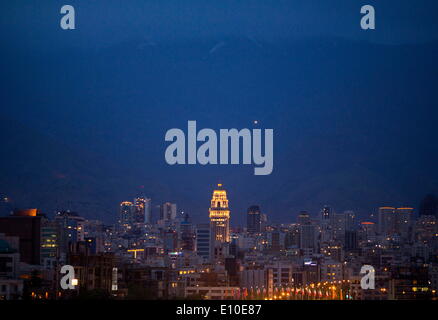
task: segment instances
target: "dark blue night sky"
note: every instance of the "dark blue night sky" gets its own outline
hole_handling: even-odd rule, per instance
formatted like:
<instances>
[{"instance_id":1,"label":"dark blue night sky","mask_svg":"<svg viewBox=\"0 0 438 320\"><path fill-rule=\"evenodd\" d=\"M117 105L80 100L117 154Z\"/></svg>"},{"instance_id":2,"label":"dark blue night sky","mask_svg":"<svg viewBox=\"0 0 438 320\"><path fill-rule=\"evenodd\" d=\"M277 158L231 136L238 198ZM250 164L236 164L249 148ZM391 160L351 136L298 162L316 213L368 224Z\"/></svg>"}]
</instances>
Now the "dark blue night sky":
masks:
<instances>
[{"instance_id":1,"label":"dark blue night sky","mask_svg":"<svg viewBox=\"0 0 438 320\"><path fill-rule=\"evenodd\" d=\"M260 1L158 1L87 0L54 1L7 0L0 3L1 137L3 153L0 162L0 193L11 198L15 206L40 208L49 213L56 209L73 209L87 217L113 222L120 202L143 192L157 205L165 201L177 202L179 209L190 213L198 221L206 221L212 189L220 180L228 191L234 225L242 223L247 206L258 203L273 221L292 222L300 209L315 214L326 203L338 211L351 209L366 217L381 205L410 205L416 207L426 193L438 193L437 103L438 63L438 3L434 1ZM168 166L164 159L166 130L173 128L186 128L188 120L196 120L199 128L253 128L255 119L259 121L257 127L274 129L274 172L269 176L253 176L253 166ZM376 8L376 31L363 31L360 27L360 7L366 3ZM76 10L76 30L62 30L59 25L62 4L72 4Z\"/></svg>"}]
</instances>

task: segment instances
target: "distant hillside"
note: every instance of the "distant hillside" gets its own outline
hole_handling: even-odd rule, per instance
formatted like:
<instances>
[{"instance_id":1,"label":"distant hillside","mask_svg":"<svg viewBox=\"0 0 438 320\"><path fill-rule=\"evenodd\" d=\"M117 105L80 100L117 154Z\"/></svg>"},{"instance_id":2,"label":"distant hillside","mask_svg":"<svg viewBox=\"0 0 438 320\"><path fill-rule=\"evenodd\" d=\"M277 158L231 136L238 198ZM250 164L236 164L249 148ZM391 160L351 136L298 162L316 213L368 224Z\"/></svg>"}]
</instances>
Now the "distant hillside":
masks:
<instances>
[{"instance_id":1,"label":"distant hillside","mask_svg":"<svg viewBox=\"0 0 438 320\"><path fill-rule=\"evenodd\" d=\"M380 205L417 205L425 194L438 191L437 103L438 99L438 44L390 46L328 38L310 39L279 39L272 43L249 37L225 37L183 42L163 42L153 39L136 39L116 45L89 51L69 47L67 42L51 52L9 47L2 52L1 67L7 77L2 97L5 106L1 120L2 157L0 168L0 192L8 195L21 206L35 206L50 210L59 207L72 207L87 216L106 219L117 211L117 202L139 191L138 186L158 204L162 201L173 201L197 219L206 219L212 187L219 179L228 188L234 221L243 223L247 206L257 203L276 221L294 220L297 212L303 209L316 213L323 204L330 204L337 210L354 209L360 214L368 214ZM260 120L260 127L274 128L274 173L267 177L254 177L252 167L169 167L164 162L164 134L169 128L186 126L187 120L197 120L200 126L214 128L251 127L254 119Z\"/></svg>"},{"instance_id":2,"label":"distant hillside","mask_svg":"<svg viewBox=\"0 0 438 320\"><path fill-rule=\"evenodd\" d=\"M116 205L122 195L120 191L126 188L133 188L128 178L117 173L103 158L78 148L72 148L63 144L57 139L46 136L33 129L11 119L0 115L0 135L2 139L2 152L0 182L1 193L8 197L12 207L35 207L50 215L57 209L65 209L76 210L86 217L102 219L106 221L112 221L117 209Z\"/></svg>"}]
</instances>

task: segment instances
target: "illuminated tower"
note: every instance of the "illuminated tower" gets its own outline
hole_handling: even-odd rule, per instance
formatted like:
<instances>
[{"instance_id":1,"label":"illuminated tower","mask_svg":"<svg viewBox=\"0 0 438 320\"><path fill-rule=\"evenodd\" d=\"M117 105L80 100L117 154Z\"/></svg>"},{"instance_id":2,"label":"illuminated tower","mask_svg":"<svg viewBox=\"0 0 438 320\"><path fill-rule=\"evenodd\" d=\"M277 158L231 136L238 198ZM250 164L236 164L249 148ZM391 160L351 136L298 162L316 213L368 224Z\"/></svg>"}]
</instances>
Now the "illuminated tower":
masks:
<instances>
[{"instance_id":1,"label":"illuminated tower","mask_svg":"<svg viewBox=\"0 0 438 320\"><path fill-rule=\"evenodd\" d=\"M131 202L125 201L120 204L119 218L118 221L119 226L119 230L125 232L131 229L134 221L134 216L135 212L134 208L135 208L134 204Z\"/></svg>"},{"instance_id":2,"label":"illuminated tower","mask_svg":"<svg viewBox=\"0 0 438 320\"><path fill-rule=\"evenodd\" d=\"M210 224L211 233L213 241L217 243L230 243L230 213L229 209L227 196L226 191L222 188L222 184L218 184L218 188L214 190L211 202L211 206L209 210Z\"/></svg>"},{"instance_id":3,"label":"illuminated tower","mask_svg":"<svg viewBox=\"0 0 438 320\"><path fill-rule=\"evenodd\" d=\"M135 210L134 217L134 222L137 223L144 223L145 221L145 215L146 199L142 197L139 197L134 199L134 205L135 207L134 212Z\"/></svg>"},{"instance_id":4,"label":"illuminated tower","mask_svg":"<svg viewBox=\"0 0 438 320\"><path fill-rule=\"evenodd\" d=\"M143 197L138 197L134 199L135 211L134 219L136 223L146 223L150 224L151 222L151 199L150 199Z\"/></svg>"}]
</instances>

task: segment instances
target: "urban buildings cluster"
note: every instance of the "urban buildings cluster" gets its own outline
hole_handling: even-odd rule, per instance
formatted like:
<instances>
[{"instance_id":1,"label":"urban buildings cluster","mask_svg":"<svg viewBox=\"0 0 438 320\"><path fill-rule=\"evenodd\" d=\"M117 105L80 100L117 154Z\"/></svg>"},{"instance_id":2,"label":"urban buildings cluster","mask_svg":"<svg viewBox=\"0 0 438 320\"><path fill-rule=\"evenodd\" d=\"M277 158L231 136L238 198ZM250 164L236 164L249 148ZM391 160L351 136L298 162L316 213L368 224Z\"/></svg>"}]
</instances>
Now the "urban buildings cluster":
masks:
<instances>
[{"instance_id":1,"label":"urban buildings cluster","mask_svg":"<svg viewBox=\"0 0 438 320\"><path fill-rule=\"evenodd\" d=\"M226 190L220 183L213 191L208 213L210 223L194 224L188 214L179 213L176 203L164 203L159 206L159 217L153 218L151 198L141 197L120 203L116 225L105 225L101 221L85 219L75 212L59 211L52 219L34 209L16 210L9 216L0 217L0 299L72 299L76 298L129 299L283 299L305 300L309 299L340 300L435 299L438 285L438 201L432 196L428 196L417 211L410 207L381 207L365 221L360 221L353 211L337 212L329 206L324 206L317 215L304 211L282 224L272 224L259 205L250 205L246 213L246 227L232 228L230 221L231 212ZM62 290L59 284L61 276L60 269L64 265L72 265L75 271L76 285L74 290ZM363 290L360 285L362 265L371 265L375 270L375 289Z\"/></svg>"}]
</instances>

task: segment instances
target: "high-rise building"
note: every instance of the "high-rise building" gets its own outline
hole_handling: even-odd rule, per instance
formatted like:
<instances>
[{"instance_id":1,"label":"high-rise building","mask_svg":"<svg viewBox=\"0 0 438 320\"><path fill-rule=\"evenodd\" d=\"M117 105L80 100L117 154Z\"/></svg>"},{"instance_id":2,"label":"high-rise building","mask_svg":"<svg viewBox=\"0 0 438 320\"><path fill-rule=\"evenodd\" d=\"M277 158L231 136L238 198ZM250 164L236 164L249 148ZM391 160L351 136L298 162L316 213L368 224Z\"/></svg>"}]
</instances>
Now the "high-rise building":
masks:
<instances>
[{"instance_id":1,"label":"high-rise building","mask_svg":"<svg viewBox=\"0 0 438 320\"><path fill-rule=\"evenodd\" d=\"M167 203L162 204L160 208L160 220L168 222L171 221L175 220L177 215L177 205L173 203L165 202Z\"/></svg>"},{"instance_id":2,"label":"high-rise building","mask_svg":"<svg viewBox=\"0 0 438 320\"><path fill-rule=\"evenodd\" d=\"M406 241L410 239L412 231L412 218L414 209L410 207L400 207L402 208L397 208L397 214L396 225L395 229L398 235L399 234L400 235L402 239Z\"/></svg>"},{"instance_id":3,"label":"high-rise building","mask_svg":"<svg viewBox=\"0 0 438 320\"><path fill-rule=\"evenodd\" d=\"M301 211L298 216L297 219L297 223L300 225L307 224L311 222L310 217L307 211Z\"/></svg>"},{"instance_id":4,"label":"high-rise building","mask_svg":"<svg viewBox=\"0 0 438 320\"><path fill-rule=\"evenodd\" d=\"M331 220L333 217L333 213L331 207L330 207L326 205L321 210L321 224L324 225L330 224Z\"/></svg>"},{"instance_id":5,"label":"high-rise building","mask_svg":"<svg viewBox=\"0 0 438 320\"><path fill-rule=\"evenodd\" d=\"M0 233L0 279L9 278L9 279L19 277L20 261L20 255L18 251L19 241L19 237L10 236ZM1 298L1 293L6 290L0 290L0 300Z\"/></svg>"},{"instance_id":6,"label":"high-rise building","mask_svg":"<svg viewBox=\"0 0 438 320\"><path fill-rule=\"evenodd\" d=\"M273 230L268 232L267 235L267 239L269 244L270 250L270 251L274 252L278 252L282 249L284 248L284 242L285 234L275 227Z\"/></svg>"},{"instance_id":7,"label":"high-rise building","mask_svg":"<svg viewBox=\"0 0 438 320\"><path fill-rule=\"evenodd\" d=\"M194 244L195 236L192 224L188 214L186 212L184 219L181 223L180 225L181 243L181 249L185 251L194 251L195 243Z\"/></svg>"},{"instance_id":8,"label":"high-rise building","mask_svg":"<svg viewBox=\"0 0 438 320\"><path fill-rule=\"evenodd\" d=\"M314 225L310 224L306 224L304 225L300 225L300 248L303 249L316 249L316 228Z\"/></svg>"},{"instance_id":9,"label":"high-rise building","mask_svg":"<svg viewBox=\"0 0 438 320\"><path fill-rule=\"evenodd\" d=\"M59 227L57 221L52 221L48 219L43 217L41 224L41 264L46 265L51 260L55 260L59 255Z\"/></svg>"},{"instance_id":10,"label":"high-rise building","mask_svg":"<svg viewBox=\"0 0 438 320\"><path fill-rule=\"evenodd\" d=\"M128 201L124 201L120 204L120 208L118 221L119 229L122 231L127 231L133 228L136 223L138 228L138 224L151 223L151 199L146 198L141 196L135 198L133 202Z\"/></svg>"},{"instance_id":11,"label":"high-rise building","mask_svg":"<svg viewBox=\"0 0 438 320\"><path fill-rule=\"evenodd\" d=\"M352 231L357 230L356 221L356 217L355 212L351 210L346 210L348 211L344 211L345 219L345 230L348 231Z\"/></svg>"},{"instance_id":12,"label":"high-rise building","mask_svg":"<svg viewBox=\"0 0 438 320\"><path fill-rule=\"evenodd\" d=\"M152 203L150 198L146 198L144 202L144 207L145 205L144 212L145 216L144 221L146 224L152 224Z\"/></svg>"},{"instance_id":13,"label":"high-rise building","mask_svg":"<svg viewBox=\"0 0 438 320\"><path fill-rule=\"evenodd\" d=\"M103 223L102 221L96 220L86 220L84 225L85 235L85 239L89 238L87 239L93 238L94 245L96 246L96 253L100 253L105 251L105 244L106 232L107 228Z\"/></svg>"},{"instance_id":14,"label":"high-rise building","mask_svg":"<svg viewBox=\"0 0 438 320\"><path fill-rule=\"evenodd\" d=\"M230 243L230 213L227 196L226 190L223 189L222 184L218 184L218 188L213 191L213 195L211 201L211 206L209 210L210 223L212 238L215 243Z\"/></svg>"},{"instance_id":15,"label":"high-rise building","mask_svg":"<svg viewBox=\"0 0 438 320\"><path fill-rule=\"evenodd\" d=\"M165 253L167 253L174 252L177 248L178 240L178 236L176 231L171 229L169 229L164 231L162 236L164 247Z\"/></svg>"},{"instance_id":16,"label":"high-rise building","mask_svg":"<svg viewBox=\"0 0 438 320\"><path fill-rule=\"evenodd\" d=\"M360 223L360 227L359 230L358 235L362 241L367 242L371 242L375 241L377 232L377 228L375 222L365 221Z\"/></svg>"},{"instance_id":17,"label":"high-rise building","mask_svg":"<svg viewBox=\"0 0 438 320\"><path fill-rule=\"evenodd\" d=\"M285 241L284 245L286 249L291 248L297 248L299 247L300 239L300 235L299 226L301 225L295 224L293 225L292 225L286 233L285 236Z\"/></svg>"},{"instance_id":18,"label":"high-rise building","mask_svg":"<svg viewBox=\"0 0 438 320\"><path fill-rule=\"evenodd\" d=\"M260 217L261 221L261 232L265 232L266 230L266 228L268 224L268 218L267 214L263 213L262 213Z\"/></svg>"},{"instance_id":19,"label":"high-rise building","mask_svg":"<svg viewBox=\"0 0 438 320\"><path fill-rule=\"evenodd\" d=\"M410 237L411 227L411 222L414 208L408 207L403 207L399 208L389 207L379 207L379 233L384 236L400 235L399 236L406 240Z\"/></svg>"},{"instance_id":20,"label":"high-rise building","mask_svg":"<svg viewBox=\"0 0 438 320\"><path fill-rule=\"evenodd\" d=\"M345 244L344 246L345 250L356 250L358 247L357 231L352 231L348 230L346 231L345 232Z\"/></svg>"},{"instance_id":21,"label":"high-rise building","mask_svg":"<svg viewBox=\"0 0 438 320\"><path fill-rule=\"evenodd\" d=\"M59 234L59 246L60 254L64 255L68 253L72 245L78 242L83 242L85 239L85 219L75 212L67 211L58 211L55 217L55 221L58 226Z\"/></svg>"},{"instance_id":22,"label":"high-rise building","mask_svg":"<svg viewBox=\"0 0 438 320\"><path fill-rule=\"evenodd\" d=\"M335 225L336 217L334 212L333 212L332 208L326 205L321 209L320 213L321 239L320 239L322 243L324 243L329 242L335 238ZM339 215L338 218L342 218Z\"/></svg>"},{"instance_id":23,"label":"high-rise building","mask_svg":"<svg viewBox=\"0 0 438 320\"><path fill-rule=\"evenodd\" d=\"M396 217L395 212L396 214L396 209L393 207L380 207L378 213L378 224L379 234L383 235L387 235L395 233L395 223Z\"/></svg>"},{"instance_id":24,"label":"high-rise building","mask_svg":"<svg viewBox=\"0 0 438 320\"><path fill-rule=\"evenodd\" d=\"M143 197L138 197L134 199L135 210L134 219L135 223L146 223L150 224L151 222L151 199L150 199Z\"/></svg>"},{"instance_id":25,"label":"high-rise building","mask_svg":"<svg viewBox=\"0 0 438 320\"><path fill-rule=\"evenodd\" d=\"M207 260L209 260L211 256L211 242L210 225L208 224L198 224L196 227L196 249L197 255L202 257Z\"/></svg>"},{"instance_id":26,"label":"high-rise building","mask_svg":"<svg viewBox=\"0 0 438 320\"><path fill-rule=\"evenodd\" d=\"M138 197L134 199L134 207L135 205L134 212L134 222L137 223L145 223L145 203L146 201L144 197Z\"/></svg>"},{"instance_id":27,"label":"high-rise building","mask_svg":"<svg viewBox=\"0 0 438 320\"><path fill-rule=\"evenodd\" d=\"M10 236L0 233L0 300L17 300L21 299L23 294L24 280L19 278L21 273L20 266L20 255L18 251L19 241L18 237Z\"/></svg>"},{"instance_id":28,"label":"high-rise building","mask_svg":"<svg viewBox=\"0 0 438 320\"><path fill-rule=\"evenodd\" d=\"M436 238L438 234L438 221L437 217L430 215L421 215L415 224L414 232L415 240L425 243L433 242Z\"/></svg>"},{"instance_id":29,"label":"high-rise building","mask_svg":"<svg viewBox=\"0 0 438 320\"><path fill-rule=\"evenodd\" d=\"M247 231L250 233L260 233L261 231L261 215L260 208L258 205L254 205L250 207L249 207L247 211Z\"/></svg>"},{"instance_id":30,"label":"high-rise building","mask_svg":"<svg viewBox=\"0 0 438 320\"><path fill-rule=\"evenodd\" d=\"M14 211L13 215L8 217L0 217L0 233L3 233L7 236L19 237L19 245L20 261L30 264L38 265L40 264L41 242L41 216L37 214L37 209L29 209L27 210L18 210Z\"/></svg>"},{"instance_id":31,"label":"high-rise building","mask_svg":"<svg viewBox=\"0 0 438 320\"><path fill-rule=\"evenodd\" d=\"M131 229L133 224L135 220L134 218L135 214L135 207L133 203L128 201L125 201L120 204L119 218L118 222L120 230L123 231L127 231Z\"/></svg>"},{"instance_id":32,"label":"high-rise building","mask_svg":"<svg viewBox=\"0 0 438 320\"><path fill-rule=\"evenodd\" d=\"M343 242L344 240L345 233L346 229L346 215L343 213L334 213L333 216L332 220L331 233L331 239Z\"/></svg>"},{"instance_id":33,"label":"high-rise building","mask_svg":"<svg viewBox=\"0 0 438 320\"><path fill-rule=\"evenodd\" d=\"M345 235L347 231L353 231L356 229L355 222L355 213L352 211L345 211L342 213L333 213L331 220L329 234L331 239L341 241L343 244L345 240ZM324 229L323 227L323 231L325 231Z\"/></svg>"}]
</instances>

